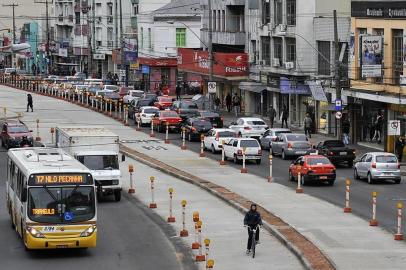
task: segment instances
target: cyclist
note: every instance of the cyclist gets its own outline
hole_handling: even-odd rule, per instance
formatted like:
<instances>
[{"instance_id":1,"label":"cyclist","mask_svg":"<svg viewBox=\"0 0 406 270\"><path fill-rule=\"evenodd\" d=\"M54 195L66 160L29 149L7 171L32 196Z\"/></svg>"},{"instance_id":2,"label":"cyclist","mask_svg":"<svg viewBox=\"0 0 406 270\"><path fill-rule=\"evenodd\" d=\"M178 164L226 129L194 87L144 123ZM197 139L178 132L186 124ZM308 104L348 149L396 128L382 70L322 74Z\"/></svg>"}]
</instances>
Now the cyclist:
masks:
<instances>
[{"instance_id":1,"label":"cyclist","mask_svg":"<svg viewBox=\"0 0 406 270\"><path fill-rule=\"evenodd\" d=\"M249 254L251 251L252 242L253 232L252 230L256 227L260 225L262 225L262 219L260 214L257 210L257 205L255 204L251 204L250 210L246 213L244 220L244 226L248 226L248 238L247 249L246 253ZM259 228L257 228L255 238L255 239L258 245L259 243Z\"/></svg>"}]
</instances>

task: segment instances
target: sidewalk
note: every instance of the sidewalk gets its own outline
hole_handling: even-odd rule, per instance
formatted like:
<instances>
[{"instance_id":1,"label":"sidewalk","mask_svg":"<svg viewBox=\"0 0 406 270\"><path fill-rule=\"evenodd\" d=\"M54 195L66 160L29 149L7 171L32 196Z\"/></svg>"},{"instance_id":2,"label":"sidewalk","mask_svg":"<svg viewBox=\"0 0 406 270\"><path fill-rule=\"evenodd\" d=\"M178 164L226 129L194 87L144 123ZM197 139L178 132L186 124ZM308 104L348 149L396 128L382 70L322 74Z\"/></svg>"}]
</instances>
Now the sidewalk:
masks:
<instances>
[{"instance_id":1,"label":"sidewalk","mask_svg":"<svg viewBox=\"0 0 406 270\"><path fill-rule=\"evenodd\" d=\"M133 152L154 158L144 162L154 162L165 170L160 162L177 169L180 175L187 171L195 177L196 185L212 187L213 193L223 190L227 191L229 200L235 203L234 196L239 195L239 199L244 198L254 201L290 225L322 250L334 263L337 269L403 269L406 262L406 245L404 241L399 242L393 241L393 235L379 228L373 228L368 226L367 222L351 214L343 214L343 209L305 194L298 195L290 189L276 183L268 184L265 179L249 174L243 175L237 170L230 167L220 167L217 162L204 158L198 158L195 152L181 151L178 146L164 144L158 140L152 140L145 134L123 126L112 119L62 101L49 102L51 99L35 96L36 100L50 109L58 108L69 111L69 114L62 114L57 111L51 116L45 111L39 112L46 126L41 128L41 135L50 142L49 128L59 122L66 124L90 124L89 117L94 124L104 125L120 135L121 140L133 140L137 138L137 142L124 144ZM286 225L270 225L275 232L282 232L287 229ZM27 122L33 126L37 111L33 115L27 115ZM300 247L292 245L293 247L300 248L302 252L309 248L308 246ZM20 95L24 92L12 90L16 95ZM313 264L313 269L325 269ZM308 261L312 259L309 254L305 254ZM239 202L243 205L247 203L247 200ZM19 107L26 105L15 102ZM89 116L84 120L83 113Z\"/></svg>"}]
</instances>

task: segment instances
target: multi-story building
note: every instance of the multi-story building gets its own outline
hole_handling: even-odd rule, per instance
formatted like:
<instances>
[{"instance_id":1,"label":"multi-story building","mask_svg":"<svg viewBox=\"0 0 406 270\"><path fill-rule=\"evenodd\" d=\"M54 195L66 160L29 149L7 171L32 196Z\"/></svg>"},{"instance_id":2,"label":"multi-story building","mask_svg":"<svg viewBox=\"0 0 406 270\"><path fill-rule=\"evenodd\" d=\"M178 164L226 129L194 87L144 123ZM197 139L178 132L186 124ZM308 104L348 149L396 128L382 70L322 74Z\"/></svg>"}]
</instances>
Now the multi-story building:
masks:
<instances>
[{"instance_id":1,"label":"multi-story building","mask_svg":"<svg viewBox=\"0 0 406 270\"><path fill-rule=\"evenodd\" d=\"M279 115L285 106L289 111L289 123L298 126L302 125L305 114L309 113L315 122L315 131L330 133L336 133L336 123L332 108L335 97L335 91L332 87L335 69L334 27L333 10L337 10L338 18L338 34L341 56L340 64L345 71L347 46L349 40L350 19L349 15L350 7L350 1L326 0L322 1L314 0L305 1L289 0L259 0L259 15L255 23L250 23L250 33L257 33L248 39L248 51L250 55L250 82L241 84L246 105L246 112L250 113L266 115L271 105L275 108Z\"/></svg>"},{"instance_id":2,"label":"multi-story building","mask_svg":"<svg viewBox=\"0 0 406 270\"><path fill-rule=\"evenodd\" d=\"M357 141L362 142L389 150L393 149L395 134L404 136L406 128L406 95L404 74L406 66L405 56L406 42L405 34L406 30L406 1L351 1L351 23L350 68L349 76L351 80L351 89L343 91L344 95L348 96L351 105L354 122L353 127L353 139ZM383 121L379 125L378 117L382 117Z\"/></svg>"},{"instance_id":3,"label":"multi-story building","mask_svg":"<svg viewBox=\"0 0 406 270\"><path fill-rule=\"evenodd\" d=\"M39 40L38 39L38 22L31 22L29 23L24 23L21 30L20 41L22 43L28 43L31 47L29 51L24 53L20 54L21 63L20 68L31 74L38 74L39 56L37 53L38 51Z\"/></svg>"},{"instance_id":4,"label":"multi-story building","mask_svg":"<svg viewBox=\"0 0 406 270\"><path fill-rule=\"evenodd\" d=\"M200 37L201 21L200 0L176 0L146 15L139 16L138 27L138 31L139 59L141 67L141 74L145 87L151 91L155 91L163 87L169 87L170 91L174 93L178 80L187 83L196 84L200 87L200 81L196 81L192 76L185 76L182 72L178 73L177 68L177 64L178 48L184 48L199 49L201 46Z\"/></svg>"}]
</instances>

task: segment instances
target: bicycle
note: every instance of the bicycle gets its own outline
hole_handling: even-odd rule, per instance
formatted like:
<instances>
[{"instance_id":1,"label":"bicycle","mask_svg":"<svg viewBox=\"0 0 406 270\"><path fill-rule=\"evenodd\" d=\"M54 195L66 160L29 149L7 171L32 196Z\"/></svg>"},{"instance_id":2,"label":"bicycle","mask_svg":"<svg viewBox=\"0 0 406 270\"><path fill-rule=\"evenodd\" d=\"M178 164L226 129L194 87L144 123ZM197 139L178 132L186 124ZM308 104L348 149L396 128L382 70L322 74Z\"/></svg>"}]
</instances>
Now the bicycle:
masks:
<instances>
[{"instance_id":1,"label":"bicycle","mask_svg":"<svg viewBox=\"0 0 406 270\"><path fill-rule=\"evenodd\" d=\"M251 235L252 234L251 251L252 258L255 258L256 250L257 241L256 240L256 234L258 229L259 231L259 225L257 225L253 228L252 229L249 225L248 228L249 231Z\"/></svg>"}]
</instances>

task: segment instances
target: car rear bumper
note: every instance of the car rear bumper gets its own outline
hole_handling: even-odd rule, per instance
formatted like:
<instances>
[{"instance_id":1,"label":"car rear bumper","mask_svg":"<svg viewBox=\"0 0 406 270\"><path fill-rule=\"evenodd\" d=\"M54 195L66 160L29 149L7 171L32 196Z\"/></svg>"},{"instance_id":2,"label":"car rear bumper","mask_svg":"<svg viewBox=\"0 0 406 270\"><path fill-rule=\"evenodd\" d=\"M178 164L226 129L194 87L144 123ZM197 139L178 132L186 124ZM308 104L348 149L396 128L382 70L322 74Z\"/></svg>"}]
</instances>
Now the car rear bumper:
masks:
<instances>
[{"instance_id":1,"label":"car rear bumper","mask_svg":"<svg viewBox=\"0 0 406 270\"><path fill-rule=\"evenodd\" d=\"M319 182L334 181L336 178L336 174L306 174L308 175L304 175L304 180L307 181L315 181Z\"/></svg>"},{"instance_id":2,"label":"car rear bumper","mask_svg":"<svg viewBox=\"0 0 406 270\"><path fill-rule=\"evenodd\" d=\"M340 156L327 156L329 155L325 156L332 162L334 162L332 163L337 162L352 161L356 158L355 157L354 155Z\"/></svg>"},{"instance_id":3,"label":"car rear bumper","mask_svg":"<svg viewBox=\"0 0 406 270\"><path fill-rule=\"evenodd\" d=\"M284 151L286 156L300 156L307 155L313 152L313 150L311 149L285 149Z\"/></svg>"},{"instance_id":4,"label":"car rear bumper","mask_svg":"<svg viewBox=\"0 0 406 270\"><path fill-rule=\"evenodd\" d=\"M245 159L248 160L258 160L262 158L262 155L246 155ZM237 155L237 159L239 160L243 160L243 155Z\"/></svg>"},{"instance_id":5,"label":"car rear bumper","mask_svg":"<svg viewBox=\"0 0 406 270\"><path fill-rule=\"evenodd\" d=\"M401 179L401 175L400 170L388 171L383 172L375 170L372 170L371 173L372 178L375 179L383 179L381 180L387 179L391 179L396 180Z\"/></svg>"}]
</instances>

